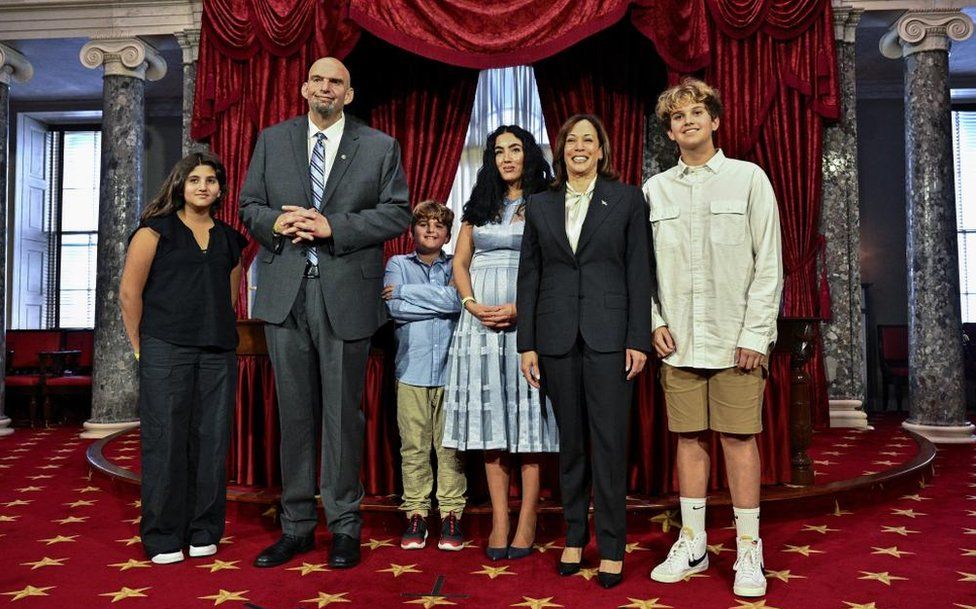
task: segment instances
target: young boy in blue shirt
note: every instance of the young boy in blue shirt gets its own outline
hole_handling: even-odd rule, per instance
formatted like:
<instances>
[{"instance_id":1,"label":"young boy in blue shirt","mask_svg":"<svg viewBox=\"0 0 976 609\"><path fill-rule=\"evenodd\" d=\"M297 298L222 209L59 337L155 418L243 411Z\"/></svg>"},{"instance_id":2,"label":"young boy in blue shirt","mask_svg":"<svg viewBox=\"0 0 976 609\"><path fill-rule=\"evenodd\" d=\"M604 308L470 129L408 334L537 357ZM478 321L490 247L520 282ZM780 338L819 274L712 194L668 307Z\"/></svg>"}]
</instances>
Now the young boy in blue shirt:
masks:
<instances>
[{"instance_id":1,"label":"young boy in blue shirt","mask_svg":"<svg viewBox=\"0 0 976 609\"><path fill-rule=\"evenodd\" d=\"M455 213L439 202L425 201L415 206L411 226L416 249L412 254L394 256L387 262L382 295L395 322L396 341L397 417L401 440L403 499L400 509L406 513L407 525L401 540L402 549L420 549L425 546L428 533L426 518L430 509L433 478L430 455L432 445L436 453L437 469L436 495L442 526L438 547L443 550L461 550L464 542L459 520L465 505L466 479L457 450L442 447L444 387L448 349L462 307L453 280L451 256L441 250L449 239Z\"/></svg>"}]
</instances>

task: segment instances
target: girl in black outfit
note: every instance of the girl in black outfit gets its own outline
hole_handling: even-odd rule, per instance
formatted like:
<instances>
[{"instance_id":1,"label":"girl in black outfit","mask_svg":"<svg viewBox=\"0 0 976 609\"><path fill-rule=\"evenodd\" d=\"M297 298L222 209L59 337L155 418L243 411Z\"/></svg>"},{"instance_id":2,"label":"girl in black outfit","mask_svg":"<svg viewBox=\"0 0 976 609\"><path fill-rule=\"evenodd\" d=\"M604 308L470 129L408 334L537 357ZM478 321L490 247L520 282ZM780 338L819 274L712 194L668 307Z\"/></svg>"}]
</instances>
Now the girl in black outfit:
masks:
<instances>
[{"instance_id":1,"label":"girl in black outfit","mask_svg":"<svg viewBox=\"0 0 976 609\"><path fill-rule=\"evenodd\" d=\"M180 562L187 544L191 558L215 554L224 529L226 479L225 466L237 377L235 308L241 272L240 254L247 241L236 231L213 216L226 192L226 170L218 158L208 153L192 153L176 164L155 198L144 208L139 228L131 237L120 287L122 318L139 364L142 479L142 515L140 531L146 554L157 564Z\"/></svg>"}]
</instances>

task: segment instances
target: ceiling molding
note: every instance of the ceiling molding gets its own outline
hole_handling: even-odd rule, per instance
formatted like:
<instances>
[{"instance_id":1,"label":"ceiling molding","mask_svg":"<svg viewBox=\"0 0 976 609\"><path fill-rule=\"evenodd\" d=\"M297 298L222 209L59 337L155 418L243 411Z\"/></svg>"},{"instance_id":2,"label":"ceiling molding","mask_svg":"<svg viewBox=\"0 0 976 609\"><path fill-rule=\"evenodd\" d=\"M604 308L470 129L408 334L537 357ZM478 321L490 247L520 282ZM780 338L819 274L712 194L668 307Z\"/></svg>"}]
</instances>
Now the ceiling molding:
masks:
<instances>
[{"instance_id":1,"label":"ceiling molding","mask_svg":"<svg viewBox=\"0 0 976 609\"><path fill-rule=\"evenodd\" d=\"M189 29L200 29L203 0L3 0L0 4L0 41L31 39L111 37L122 38L145 35L168 34Z\"/></svg>"}]
</instances>

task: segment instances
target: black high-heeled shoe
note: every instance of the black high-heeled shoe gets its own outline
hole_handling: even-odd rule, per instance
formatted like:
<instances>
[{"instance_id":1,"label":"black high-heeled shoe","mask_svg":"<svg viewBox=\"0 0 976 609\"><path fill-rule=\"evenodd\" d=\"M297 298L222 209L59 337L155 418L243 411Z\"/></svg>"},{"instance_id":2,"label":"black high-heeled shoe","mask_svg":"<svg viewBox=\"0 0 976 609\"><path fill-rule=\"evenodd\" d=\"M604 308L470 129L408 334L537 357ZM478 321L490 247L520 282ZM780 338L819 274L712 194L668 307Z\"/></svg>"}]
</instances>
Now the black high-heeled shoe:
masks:
<instances>
[{"instance_id":1,"label":"black high-heeled shoe","mask_svg":"<svg viewBox=\"0 0 976 609\"><path fill-rule=\"evenodd\" d=\"M504 559L509 556L510 547L491 547L489 546L485 548L485 553L488 558L492 561L496 561Z\"/></svg>"},{"instance_id":2,"label":"black high-heeled shoe","mask_svg":"<svg viewBox=\"0 0 976 609\"><path fill-rule=\"evenodd\" d=\"M532 546L526 547L509 546L507 554L507 558L511 560L516 560L525 558L529 556L532 552L534 548Z\"/></svg>"},{"instance_id":3,"label":"black high-heeled shoe","mask_svg":"<svg viewBox=\"0 0 976 609\"><path fill-rule=\"evenodd\" d=\"M600 584L605 590L616 586L621 583L623 577L622 572L618 573L612 573L600 571L598 573L598 580Z\"/></svg>"},{"instance_id":4,"label":"black high-heeled shoe","mask_svg":"<svg viewBox=\"0 0 976 609\"><path fill-rule=\"evenodd\" d=\"M580 550L580 560L576 562L566 562L559 560L557 564L557 571L560 576L570 576L579 572L583 564L582 549Z\"/></svg>"}]
</instances>

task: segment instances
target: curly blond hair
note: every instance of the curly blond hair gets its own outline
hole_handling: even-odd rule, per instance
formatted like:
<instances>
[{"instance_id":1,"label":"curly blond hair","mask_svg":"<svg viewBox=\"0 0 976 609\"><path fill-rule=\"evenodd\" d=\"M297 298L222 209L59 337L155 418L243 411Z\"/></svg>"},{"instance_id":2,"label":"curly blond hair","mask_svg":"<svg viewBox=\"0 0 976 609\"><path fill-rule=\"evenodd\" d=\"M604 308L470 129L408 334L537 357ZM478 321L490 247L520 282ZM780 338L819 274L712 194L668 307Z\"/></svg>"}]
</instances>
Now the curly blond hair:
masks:
<instances>
[{"instance_id":1,"label":"curly blond hair","mask_svg":"<svg viewBox=\"0 0 976 609\"><path fill-rule=\"evenodd\" d=\"M704 82L694 78L686 77L679 84L664 91L658 98L655 113L660 123L665 130L669 130L672 113L677 109L690 104L703 103L711 118L716 119L720 118L723 112L723 106L718 91Z\"/></svg>"}]
</instances>

